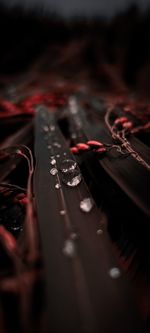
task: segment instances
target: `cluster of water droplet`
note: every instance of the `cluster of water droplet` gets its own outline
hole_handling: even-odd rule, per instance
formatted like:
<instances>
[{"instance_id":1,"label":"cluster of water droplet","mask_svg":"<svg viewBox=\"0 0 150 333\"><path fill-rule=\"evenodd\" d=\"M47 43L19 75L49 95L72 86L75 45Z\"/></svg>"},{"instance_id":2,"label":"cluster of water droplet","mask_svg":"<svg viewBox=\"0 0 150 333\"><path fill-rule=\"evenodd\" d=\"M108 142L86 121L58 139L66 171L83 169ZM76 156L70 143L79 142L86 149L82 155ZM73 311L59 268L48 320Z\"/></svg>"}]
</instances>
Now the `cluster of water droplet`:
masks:
<instances>
[{"instance_id":1,"label":"cluster of water droplet","mask_svg":"<svg viewBox=\"0 0 150 333\"><path fill-rule=\"evenodd\" d=\"M48 144L47 147L51 150L53 145L55 152L55 156L51 156L50 165L51 163L50 174L53 176L57 175L58 171L58 169L61 171L61 176L63 183L70 187L75 187L80 183L82 179L81 174L76 162L73 160L69 159L65 159L63 160L59 163L57 163L56 158L59 159L60 157L59 151L58 151L61 147L61 145L57 138L54 134L55 130L55 126L53 124L51 125L45 125L44 123L43 130L46 135L45 139L48 139L48 135L51 136L52 134L53 138L53 143ZM60 189L61 187L60 183L56 183L55 186L56 189ZM73 102L72 100L73 105L72 106L74 109L75 105L74 100ZM66 156L66 153L64 153L64 156ZM57 167L58 164L58 168Z\"/></svg>"}]
</instances>

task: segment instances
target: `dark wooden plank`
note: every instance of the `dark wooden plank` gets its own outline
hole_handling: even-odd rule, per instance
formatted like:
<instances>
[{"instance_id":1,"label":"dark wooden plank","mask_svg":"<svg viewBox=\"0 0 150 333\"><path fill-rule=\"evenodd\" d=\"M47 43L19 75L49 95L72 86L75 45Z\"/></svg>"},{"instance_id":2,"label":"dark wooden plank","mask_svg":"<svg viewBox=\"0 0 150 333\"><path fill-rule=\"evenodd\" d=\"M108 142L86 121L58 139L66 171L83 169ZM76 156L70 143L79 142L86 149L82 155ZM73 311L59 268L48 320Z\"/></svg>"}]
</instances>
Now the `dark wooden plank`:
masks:
<instances>
[{"instance_id":1,"label":"dark wooden plank","mask_svg":"<svg viewBox=\"0 0 150 333\"><path fill-rule=\"evenodd\" d=\"M149 194L150 182L150 172L139 163L130 155L121 156L117 151L113 150L108 153L102 158L100 157L99 161L101 165L106 171L121 188L140 209L148 216L150 216L150 198ZM78 111L76 114L72 115L71 126L73 126L72 122L74 122L74 126L77 128L77 123L80 123L80 135L75 141L79 141L81 137L85 140L95 139L106 143L113 144L111 136L107 129L103 119L99 120L92 118L88 119L88 112L84 112L81 108L79 103L77 99L76 100ZM136 151L148 162L150 161L150 151L149 147L148 147L133 136L131 136L130 141Z\"/></svg>"},{"instance_id":2,"label":"dark wooden plank","mask_svg":"<svg viewBox=\"0 0 150 333\"><path fill-rule=\"evenodd\" d=\"M36 170L35 174L34 185L37 210L45 268L45 274L46 280L49 323L49 329L53 332L63 332L67 333L74 332L105 332L110 333L114 331L125 333L136 332L144 332L144 328L140 320L134 303L132 297L130 287L112 254L111 246L101 214L95 204L92 210L88 213L83 212L79 207L81 199L91 196L90 195L83 179L78 186L71 188L64 184L61 177L60 166L62 159L74 159L70 152L62 135L56 124L54 115L50 114L45 107L40 107L37 111L35 129L35 140ZM62 251L65 240L72 239L72 234L76 234L76 238L73 242L76 250L74 255L69 258ZM50 155L55 155L57 169L58 173L54 176L50 174ZM116 280L111 277L111 269L115 267L119 269L120 276ZM58 176L61 184L61 190L55 188L56 181L58 184ZM59 214L65 208L66 214ZM50 126L53 133L49 136Z\"/></svg>"}]
</instances>

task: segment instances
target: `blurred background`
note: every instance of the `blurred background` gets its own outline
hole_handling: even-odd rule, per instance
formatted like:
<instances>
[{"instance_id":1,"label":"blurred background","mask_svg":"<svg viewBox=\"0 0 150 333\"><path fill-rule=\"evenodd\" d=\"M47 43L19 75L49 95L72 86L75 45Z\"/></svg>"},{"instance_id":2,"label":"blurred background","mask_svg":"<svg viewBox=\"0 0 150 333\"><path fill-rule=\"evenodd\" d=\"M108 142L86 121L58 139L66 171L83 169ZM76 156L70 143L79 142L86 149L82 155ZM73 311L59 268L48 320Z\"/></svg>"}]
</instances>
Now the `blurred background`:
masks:
<instances>
[{"instance_id":1,"label":"blurred background","mask_svg":"<svg viewBox=\"0 0 150 333\"><path fill-rule=\"evenodd\" d=\"M149 98L150 62L150 10L148 4L148 0L143 1L138 0L133 2L129 0L115 1L110 0L104 1L51 1L47 0L43 1L37 0L27 1L14 1L9 0L0 2L0 42L1 46L0 59L0 83L2 88L8 76L12 78L15 74L37 71L37 68L44 72L50 70L52 75L58 75L65 78L73 77L85 81L90 80L103 89L120 92L129 91L137 92Z\"/></svg>"}]
</instances>

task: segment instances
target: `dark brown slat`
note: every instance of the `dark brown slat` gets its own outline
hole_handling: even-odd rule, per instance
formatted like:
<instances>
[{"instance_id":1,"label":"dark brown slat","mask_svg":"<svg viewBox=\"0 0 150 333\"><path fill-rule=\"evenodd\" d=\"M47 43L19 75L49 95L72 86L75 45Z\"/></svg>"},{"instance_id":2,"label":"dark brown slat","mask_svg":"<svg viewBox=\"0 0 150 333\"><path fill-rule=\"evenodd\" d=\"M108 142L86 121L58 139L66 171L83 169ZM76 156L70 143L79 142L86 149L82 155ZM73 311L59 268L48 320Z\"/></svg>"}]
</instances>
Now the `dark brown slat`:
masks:
<instances>
[{"instance_id":1,"label":"dark brown slat","mask_svg":"<svg viewBox=\"0 0 150 333\"><path fill-rule=\"evenodd\" d=\"M55 177L49 174L50 164L50 153L43 137L42 126L41 110L37 112L36 121L36 141L35 145L36 163L36 170L34 184L38 218L41 236L46 276L49 323L50 330L57 333L62 332L90 332L94 333L99 332L105 332L110 333L114 331L125 333L136 332L144 332L132 298L130 288L123 275L117 280L112 280L108 273L110 268L118 265L111 252L111 246L105 228L101 224L101 217L95 205L90 214L84 214L79 208L80 199L79 196L79 190L82 198L89 196L87 188L83 180L77 188L70 188L62 183L62 190L69 216L71 224L75 229L79 236L77 243L77 257L70 259L66 258L62 253L62 249L64 242L66 231L62 217L59 213L59 209L58 190L55 189ZM68 158L73 158L67 147L64 139L58 128L56 128L56 135L62 146L58 149L61 159L64 152L66 153ZM53 117L43 110L46 115L46 122L54 123ZM104 233L100 236L97 235L97 228L102 228Z\"/></svg>"},{"instance_id":2,"label":"dark brown slat","mask_svg":"<svg viewBox=\"0 0 150 333\"><path fill-rule=\"evenodd\" d=\"M150 187L150 172L139 163L131 156L127 156L123 157L114 150L112 150L104 156L99 158L100 163L105 170L112 178L130 198L147 216L150 216L150 196L148 190ZM87 114L82 110L80 110L80 105L78 104L79 111L78 114L81 124L82 132L82 137L88 139L88 140L92 139L99 140L106 143L113 143L111 136L108 131L103 121L94 121L94 117L92 122L88 121ZM148 162L150 161L150 149L145 145L133 136L129 139L135 150Z\"/></svg>"}]
</instances>

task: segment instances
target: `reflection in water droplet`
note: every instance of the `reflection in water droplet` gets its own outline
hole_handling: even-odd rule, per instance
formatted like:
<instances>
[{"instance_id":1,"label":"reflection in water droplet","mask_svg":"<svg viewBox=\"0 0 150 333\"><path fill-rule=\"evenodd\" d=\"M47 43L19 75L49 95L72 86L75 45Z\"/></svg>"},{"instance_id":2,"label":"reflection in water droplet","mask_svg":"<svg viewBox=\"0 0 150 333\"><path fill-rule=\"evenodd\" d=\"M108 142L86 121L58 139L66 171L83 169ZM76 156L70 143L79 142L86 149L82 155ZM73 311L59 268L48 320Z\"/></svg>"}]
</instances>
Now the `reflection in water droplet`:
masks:
<instances>
[{"instance_id":1,"label":"reflection in water droplet","mask_svg":"<svg viewBox=\"0 0 150 333\"><path fill-rule=\"evenodd\" d=\"M77 163L73 160L69 159L65 159L65 161L64 159L60 165L60 169L63 173L67 173L75 170L77 166Z\"/></svg>"},{"instance_id":2,"label":"reflection in water droplet","mask_svg":"<svg viewBox=\"0 0 150 333\"><path fill-rule=\"evenodd\" d=\"M87 213L90 212L93 207L94 203L92 199L90 198L87 198L83 199L80 203L80 208L82 211Z\"/></svg>"},{"instance_id":3,"label":"reflection in water droplet","mask_svg":"<svg viewBox=\"0 0 150 333\"><path fill-rule=\"evenodd\" d=\"M56 164L56 160L55 159L51 159L50 163L51 165L55 165Z\"/></svg>"},{"instance_id":4,"label":"reflection in water droplet","mask_svg":"<svg viewBox=\"0 0 150 333\"><path fill-rule=\"evenodd\" d=\"M76 248L73 240L69 239L65 241L63 249L63 254L71 258L75 257L76 253Z\"/></svg>"},{"instance_id":5,"label":"reflection in water droplet","mask_svg":"<svg viewBox=\"0 0 150 333\"><path fill-rule=\"evenodd\" d=\"M59 172L58 171L56 168L52 168L50 171L50 174L54 176L55 175Z\"/></svg>"},{"instance_id":6,"label":"reflection in water droplet","mask_svg":"<svg viewBox=\"0 0 150 333\"><path fill-rule=\"evenodd\" d=\"M60 215L65 215L66 214L65 210L61 210L60 213Z\"/></svg>"},{"instance_id":7,"label":"reflection in water droplet","mask_svg":"<svg viewBox=\"0 0 150 333\"><path fill-rule=\"evenodd\" d=\"M58 182L56 185L55 183L55 188L58 189L62 188L61 187L61 186Z\"/></svg>"},{"instance_id":8,"label":"reflection in water droplet","mask_svg":"<svg viewBox=\"0 0 150 333\"><path fill-rule=\"evenodd\" d=\"M75 187L80 184L80 183L82 179L82 177L80 172L77 168L77 170L72 171L74 172L65 173L63 174L62 179L63 182L70 187Z\"/></svg>"},{"instance_id":9,"label":"reflection in water droplet","mask_svg":"<svg viewBox=\"0 0 150 333\"><path fill-rule=\"evenodd\" d=\"M109 274L111 278L116 279L120 277L121 275L121 271L118 269L120 268L114 267L109 270Z\"/></svg>"}]
</instances>

